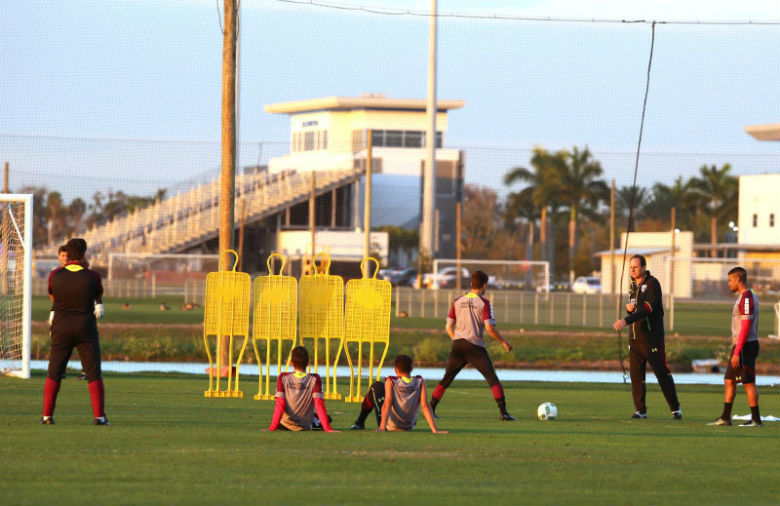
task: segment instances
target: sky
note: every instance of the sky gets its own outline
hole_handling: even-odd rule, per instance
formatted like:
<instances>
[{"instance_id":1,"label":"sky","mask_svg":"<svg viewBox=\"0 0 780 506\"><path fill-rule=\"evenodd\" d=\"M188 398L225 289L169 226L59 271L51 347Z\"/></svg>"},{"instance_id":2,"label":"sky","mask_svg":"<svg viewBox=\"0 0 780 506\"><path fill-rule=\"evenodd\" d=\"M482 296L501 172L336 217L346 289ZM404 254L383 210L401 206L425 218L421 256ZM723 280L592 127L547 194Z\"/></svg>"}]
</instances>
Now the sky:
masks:
<instances>
[{"instance_id":1,"label":"sky","mask_svg":"<svg viewBox=\"0 0 780 506\"><path fill-rule=\"evenodd\" d=\"M582 22L586 20L660 20L672 23L656 24L652 68L637 181L641 186L695 175L700 165L731 163L736 174L780 171L780 143L759 143L744 133L744 125L779 122L780 106L780 2L751 0L741 2L669 1L642 2L510 1L439 0L438 97L465 100L465 108L451 112L445 146L466 150L466 182L487 185L504 194L501 176L514 166L526 166L534 145L554 150L587 145L604 166L604 177L623 185L632 183L652 33L650 23ZM172 190L215 175L220 165L221 91L221 2L193 0L41 1L6 3L0 22L0 158L11 165L11 189L27 184L46 185L70 198L118 188L128 193L151 194L162 186ZM239 135L241 145L239 165L262 163L287 151L289 118L263 112L264 104L333 95L356 96L364 92L384 93L390 97L424 97L426 92L429 2L378 0L300 3L271 0L242 0ZM684 24L679 22L751 22L755 24Z\"/></svg>"}]
</instances>

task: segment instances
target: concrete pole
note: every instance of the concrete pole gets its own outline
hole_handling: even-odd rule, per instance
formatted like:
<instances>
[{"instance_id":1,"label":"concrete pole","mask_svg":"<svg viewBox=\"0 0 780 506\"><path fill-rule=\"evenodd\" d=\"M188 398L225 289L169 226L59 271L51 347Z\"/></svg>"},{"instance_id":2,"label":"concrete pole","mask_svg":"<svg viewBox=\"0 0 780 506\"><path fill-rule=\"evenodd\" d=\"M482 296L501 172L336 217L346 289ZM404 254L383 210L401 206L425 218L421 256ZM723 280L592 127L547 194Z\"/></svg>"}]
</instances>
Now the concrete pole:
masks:
<instances>
[{"instance_id":1,"label":"concrete pole","mask_svg":"<svg viewBox=\"0 0 780 506\"><path fill-rule=\"evenodd\" d=\"M222 165L219 210L220 221L219 232L219 249L220 257L226 270L232 267L232 258L225 254L226 250L233 249L234 241L234 199L236 156L236 118L235 114L236 94L236 78L237 46L236 42L237 24L237 0L224 0L224 17L225 21L223 43L222 108Z\"/></svg>"},{"instance_id":2,"label":"concrete pole","mask_svg":"<svg viewBox=\"0 0 780 506\"><path fill-rule=\"evenodd\" d=\"M372 135L373 131L370 129L367 130L366 153L365 174L365 180L364 213L364 258L370 257L370 243L371 221L371 203L372 181L372 158L373 150Z\"/></svg>"},{"instance_id":3,"label":"concrete pole","mask_svg":"<svg viewBox=\"0 0 780 506\"><path fill-rule=\"evenodd\" d=\"M435 185L436 164L435 160L436 138L436 117L437 111L436 86L437 0L431 0L431 11L429 21L429 41L428 64L427 97L427 103L426 107L428 119L428 126L426 134L426 160L424 166L423 189L423 204L421 212L420 243L420 256L433 255L433 226L436 190Z\"/></svg>"}]
</instances>

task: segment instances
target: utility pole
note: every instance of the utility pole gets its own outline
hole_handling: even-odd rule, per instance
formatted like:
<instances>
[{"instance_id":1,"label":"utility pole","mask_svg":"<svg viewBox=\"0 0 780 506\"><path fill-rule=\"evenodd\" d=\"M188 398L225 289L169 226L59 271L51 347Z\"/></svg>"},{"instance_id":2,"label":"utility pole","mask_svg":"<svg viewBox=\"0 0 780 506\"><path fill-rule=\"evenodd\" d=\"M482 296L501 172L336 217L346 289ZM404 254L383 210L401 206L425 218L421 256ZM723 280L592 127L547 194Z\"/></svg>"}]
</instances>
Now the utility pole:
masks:
<instances>
[{"instance_id":1,"label":"utility pole","mask_svg":"<svg viewBox=\"0 0 780 506\"><path fill-rule=\"evenodd\" d=\"M419 256L432 256L434 252L433 245L433 226L436 191L435 187L436 179L436 159L435 155L436 143L436 117L437 113L436 86L437 0L431 0L431 11L429 21L429 40L428 63L427 98L426 110L428 119L428 125L426 135L426 160L424 165L423 184L423 201L421 213L421 220L419 250ZM423 274L420 269L418 274Z\"/></svg>"},{"instance_id":2,"label":"utility pole","mask_svg":"<svg viewBox=\"0 0 780 506\"><path fill-rule=\"evenodd\" d=\"M234 249L234 201L236 158L236 76L238 16L236 0L224 0L223 63L222 88L222 164L219 207L220 224L219 233L219 253L225 271L231 267L231 260L224 252Z\"/></svg>"},{"instance_id":3,"label":"utility pole","mask_svg":"<svg viewBox=\"0 0 780 506\"><path fill-rule=\"evenodd\" d=\"M459 295L461 291L461 202L457 200L456 205L456 273L456 291Z\"/></svg>"},{"instance_id":4,"label":"utility pole","mask_svg":"<svg viewBox=\"0 0 780 506\"><path fill-rule=\"evenodd\" d=\"M3 193L10 193L9 188L9 162L5 162L4 167L4 176Z\"/></svg>"},{"instance_id":5,"label":"utility pole","mask_svg":"<svg viewBox=\"0 0 780 506\"><path fill-rule=\"evenodd\" d=\"M372 143L373 132L372 129L367 129L367 135L366 152L365 175L366 185L364 201L364 258L370 257L371 211L372 172L373 141Z\"/></svg>"},{"instance_id":6,"label":"utility pole","mask_svg":"<svg viewBox=\"0 0 780 506\"><path fill-rule=\"evenodd\" d=\"M315 263L314 262L315 253L316 219L316 178L315 171L311 170L311 183L309 203L309 220L311 240L311 270L310 274L314 274L317 272Z\"/></svg>"},{"instance_id":7,"label":"utility pole","mask_svg":"<svg viewBox=\"0 0 780 506\"><path fill-rule=\"evenodd\" d=\"M614 178L611 182L610 203L610 217L609 230L610 236L609 241L610 255L609 253L610 285L610 294L615 294L615 271L614 267L615 231L615 182Z\"/></svg>"},{"instance_id":8,"label":"utility pole","mask_svg":"<svg viewBox=\"0 0 780 506\"><path fill-rule=\"evenodd\" d=\"M676 235L675 231L676 229L676 208L671 206L671 248L669 266L670 271L669 278L669 287L670 321L670 331L674 331L674 275L675 265L674 260L676 247L675 243Z\"/></svg>"}]
</instances>

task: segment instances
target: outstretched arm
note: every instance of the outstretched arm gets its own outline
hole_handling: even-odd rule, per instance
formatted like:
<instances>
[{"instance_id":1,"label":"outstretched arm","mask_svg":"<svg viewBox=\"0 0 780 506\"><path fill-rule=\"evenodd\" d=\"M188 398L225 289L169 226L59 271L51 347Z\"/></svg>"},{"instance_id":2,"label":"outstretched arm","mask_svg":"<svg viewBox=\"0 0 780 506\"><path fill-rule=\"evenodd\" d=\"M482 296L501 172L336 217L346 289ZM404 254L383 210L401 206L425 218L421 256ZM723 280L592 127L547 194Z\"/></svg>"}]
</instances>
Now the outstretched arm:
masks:
<instances>
[{"instance_id":1,"label":"outstretched arm","mask_svg":"<svg viewBox=\"0 0 780 506\"><path fill-rule=\"evenodd\" d=\"M388 422L390 408L393 402L393 395L392 380L388 378L385 383L385 399L382 407L380 424L378 430L383 431L387 430L387 420Z\"/></svg>"},{"instance_id":2,"label":"outstretched arm","mask_svg":"<svg viewBox=\"0 0 780 506\"><path fill-rule=\"evenodd\" d=\"M497 328L493 325L489 323L485 322L485 327L487 332L495 339L501 343L504 348L506 352L510 352L513 348L512 344L503 338Z\"/></svg>"},{"instance_id":3,"label":"outstretched arm","mask_svg":"<svg viewBox=\"0 0 780 506\"><path fill-rule=\"evenodd\" d=\"M270 431L276 431L279 425L286 406L286 399L282 396L278 396L280 397L276 397L275 405L275 409L273 414L271 423L268 429Z\"/></svg>"}]
</instances>

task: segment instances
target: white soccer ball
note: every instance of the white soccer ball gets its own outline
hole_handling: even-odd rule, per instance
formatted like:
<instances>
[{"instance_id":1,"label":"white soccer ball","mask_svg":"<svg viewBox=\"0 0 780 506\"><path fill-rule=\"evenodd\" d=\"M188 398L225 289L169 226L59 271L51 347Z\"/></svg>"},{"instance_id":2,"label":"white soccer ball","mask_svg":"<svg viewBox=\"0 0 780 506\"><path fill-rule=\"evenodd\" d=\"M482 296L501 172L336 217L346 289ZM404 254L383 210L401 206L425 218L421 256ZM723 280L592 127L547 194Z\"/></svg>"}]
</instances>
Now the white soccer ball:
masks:
<instances>
[{"instance_id":1,"label":"white soccer ball","mask_svg":"<svg viewBox=\"0 0 780 506\"><path fill-rule=\"evenodd\" d=\"M543 421L554 420L557 416L557 407L553 403L549 402L545 402L540 404L537 410L537 415L539 420Z\"/></svg>"}]
</instances>

